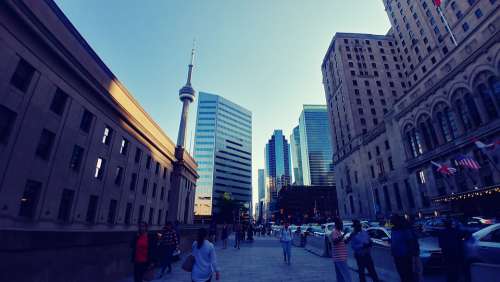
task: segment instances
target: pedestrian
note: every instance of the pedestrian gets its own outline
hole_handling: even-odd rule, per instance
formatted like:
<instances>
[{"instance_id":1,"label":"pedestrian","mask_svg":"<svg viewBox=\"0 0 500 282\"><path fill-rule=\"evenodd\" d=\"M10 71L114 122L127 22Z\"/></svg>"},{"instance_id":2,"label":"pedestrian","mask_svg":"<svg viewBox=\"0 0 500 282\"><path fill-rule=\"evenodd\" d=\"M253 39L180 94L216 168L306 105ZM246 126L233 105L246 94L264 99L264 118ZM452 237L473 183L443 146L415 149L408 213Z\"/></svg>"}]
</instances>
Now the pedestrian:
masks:
<instances>
[{"instance_id":1,"label":"pedestrian","mask_svg":"<svg viewBox=\"0 0 500 282\"><path fill-rule=\"evenodd\" d=\"M443 255L443 259L444 267L446 275L447 282L454 282L459 281L460 271L463 267L464 257L464 252L463 239L464 235L453 223L451 219L447 218L444 222L444 230L441 231L438 236L439 246L441 249Z\"/></svg>"},{"instance_id":2,"label":"pedestrian","mask_svg":"<svg viewBox=\"0 0 500 282\"><path fill-rule=\"evenodd\" d=\"M155 262L155 255L157 243L156 236L152 234L148 234L148 227L146 222L141 221L138 226L138 232L134 236L131 242L132 254L132 261L134 265L134 282L142 282L145 275L147 271L153 269Z\"/></svg>"},{"instance_id":3,"label":"pedestrian","mask_svg":"<svg viewBox=\"0 0 500 282\"><path fill-rule=\"evenodd\" d=\"M247 236L248 240L252 242L253 240L253 238L254 228L252 223L250 223L247 230L248 234Z\"/></svg>"},{"instance_id":4,"label":"pedestrian","mask_svg":"<svg viewBox=\"0 0 500 282\"><path fill-rule=\"evenodd\" d=\"M213 220L210 225L209 230L209 236L208 234L209 241L215 244L217 239L217 226L215 221Z\"/></svg>"},{"instance_id":5,"label":"pedestrian","mask_svg":"<svg viewBox=\"0 0 500 282\"><path fill-rule=\"evenodd\" d=\"M359 282L366 282L365 273L365 269L367 269L371 277L374 282L379 282L378 276L375 270L374 264L371 255L371 249L372 243L370 238L367 232L363 230L361 224L359 220L353 220L353 232L349 238L350 244L354 254L358 266Z\"/></svg>"},{"instance_id":6,"label":"pedestrian","mask_svg":"<svg viewBox=\"0 0 500 282\"><path fill-rule=\"evenodd\" d=\"M172 257L173 253L178 249L179 243L176 232L174 230L171 222L167 222L161 233L161 238L159 242L159 256L161 260L161 265L162 267L159 278L163 277L166 269L168 268L167 273L171 273L172 267L171 269Z\"/></svg>"},{"instance_id":7,"label":"pedestrian","mask_svg":"<svg viewBox=\"0 0 500 282\"><path fill-rule=\"evenodd\" d=\"M193 242L192 249L192 255L194 258L194 263L193 268L191 273L191 277L193 282L210 282L212 278L213 273L215 272L215 279L218 280L220 279L220 273L218 268L217 263L216 255L214 245L206 239L207 235L206 229L200 228L197 234L197 240Z\"/></svg>"},{"instance_id":8,"label":"pedestrian","mask_svg":"<svg viewBox=\"0 0 500 282\"><path fill-rule=\"evenodd\" d=\"M289 265L291 264L291 244L293 237L291 230L287 221L286 223L285 221L284 225L280 231L280 235L279 236L283 251L284 258L284 262Z\"/></svg>"},{"instance_id":9,"label":"pedestrian","mask_svg":"<svg viewBox=\"0 0 500 282\"><path fill-rule=\"evenodd\" d=\"M227 249L228 239L229 233L229 229L227 223L224 223L221 234L221 239L223 243L223 249Z\"/></svg>"},{"instance_id":10,"label":"pedestrian","mask_svg":"<svg viewBox=\"0 0 500 282\"><path fill-rule=\"evenodd\" d=\"M235 243L234 248L240 249L240 244L241 238L242 228L240 223L236 223L234 226L235 239Z\"/></svg>"},{"instance_id":11,"label":"pedestrian","mask_svg":"<svg viewBox=\"0 0 500 282\"><path fill-rule=\"evenodd\" d=\"M392 231L391 240L391 251L397 271L402 282L415 282L414 267L414 257L418 256L419 251L418 242L413 231L403 217L399 215L393 215L391 218Z\"/></svg>"},{"instance_id":12,"label":"pedestrian","mask_svg":"<svg viewBox=\"0 0 500 282\"><path fill-rule=\"evenodd\" d=\"M348 253L344 239L345 234L342 233L343 227L343 221L339 218L334 219L334 229L331 234L332 250L332 256L335 268L337 282L350 282L352 281L349 269L347 263L347 257Z\"/></svg>"}]
</instances>

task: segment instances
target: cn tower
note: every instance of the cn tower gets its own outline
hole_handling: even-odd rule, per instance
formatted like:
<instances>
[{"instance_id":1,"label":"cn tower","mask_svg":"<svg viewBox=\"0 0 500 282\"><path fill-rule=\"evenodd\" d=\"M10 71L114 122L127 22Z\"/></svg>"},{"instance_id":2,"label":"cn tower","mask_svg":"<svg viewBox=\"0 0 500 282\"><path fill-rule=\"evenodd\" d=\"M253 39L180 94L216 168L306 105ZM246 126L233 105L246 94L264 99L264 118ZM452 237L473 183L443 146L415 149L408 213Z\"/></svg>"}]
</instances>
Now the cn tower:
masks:
<instances>
[{"instance_id":1,"label":"cn tower","mask_svg":"<svg viewBox=\"0 0 500 282\"><path fill-rule=\"evenodd\" d=\"M190 102L191 104L195 98L195 91L191 85L191 81L194 59L195 50L193 46L191 54L191 60L189 66L187 81L185 85L179 91L179 99L182 101L183 105L180 123L177 142L177 147L184 148L185 146L185 141L187 122Z\"/></svg>"}]
</instances>

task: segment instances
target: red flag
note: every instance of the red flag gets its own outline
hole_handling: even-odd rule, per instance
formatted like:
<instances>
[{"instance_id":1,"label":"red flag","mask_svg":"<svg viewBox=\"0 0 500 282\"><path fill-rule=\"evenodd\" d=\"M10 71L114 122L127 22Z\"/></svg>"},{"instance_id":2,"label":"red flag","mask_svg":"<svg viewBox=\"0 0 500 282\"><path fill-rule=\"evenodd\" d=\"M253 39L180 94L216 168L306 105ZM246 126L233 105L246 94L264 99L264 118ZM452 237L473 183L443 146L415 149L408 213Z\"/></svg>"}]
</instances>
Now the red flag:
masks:
<instances>
[{"instance_id":1,"label":"red flag","mask_svg":"<svg viewBox=\"0 0 500 282\"><path fill-rule=\"evenodd\" d=\"M433 1L436 7L440 7L442 2L441 0L435 0Z\"/></svg>"}]
</instances>

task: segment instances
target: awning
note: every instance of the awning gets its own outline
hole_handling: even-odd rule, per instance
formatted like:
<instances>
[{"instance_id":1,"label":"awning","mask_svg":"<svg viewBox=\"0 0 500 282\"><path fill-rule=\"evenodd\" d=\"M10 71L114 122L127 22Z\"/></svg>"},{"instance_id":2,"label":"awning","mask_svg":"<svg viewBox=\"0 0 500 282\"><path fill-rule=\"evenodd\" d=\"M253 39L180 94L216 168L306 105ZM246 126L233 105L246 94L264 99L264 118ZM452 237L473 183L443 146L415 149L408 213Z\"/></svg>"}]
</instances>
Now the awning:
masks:
<instances>
[{"instance_id":1,"label":"awning","mask_svg":"<svg viewBox=\"0 0 500 282\"><path fill-rule=\"evenodd\" d=\"M446 203L463 200L473 199L477 199L491 197L496 195L500 195L500 189L500 185L496 185L494 186L489 186L484 188L476 189L464 192L458 193L453 193L445 196L441 196L433 198L432 201L435 203Z\"/></svg>"}]
</instances>

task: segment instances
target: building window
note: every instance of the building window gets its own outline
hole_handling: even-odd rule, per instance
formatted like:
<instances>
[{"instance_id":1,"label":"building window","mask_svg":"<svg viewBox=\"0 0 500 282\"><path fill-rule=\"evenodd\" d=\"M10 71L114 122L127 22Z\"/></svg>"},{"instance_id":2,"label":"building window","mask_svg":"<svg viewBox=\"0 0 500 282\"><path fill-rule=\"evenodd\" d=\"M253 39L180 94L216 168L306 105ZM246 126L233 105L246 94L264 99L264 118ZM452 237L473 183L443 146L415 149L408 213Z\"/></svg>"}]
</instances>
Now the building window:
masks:
<instances>
[{"instance_id":1,"label":"building window","mask_svg":"<svg viewBox=\"0 0 500 282\"><path fill-rule=\"evenodd\" d=\"M52 132L46 129L43 129L36 150L36 155L42 159L44 160L48 160L50 156L52 148L54 144L55 138L55 133Z\"/></svg>"},{"instance_id":2,"label":"building window","mask_svg":"<svg viewBox=\"0 0 500 282\"><path fill-rule=\"evenodd\" d=\"M131 223L132 207L132 203L127 203L125 213L124 222L127 226L128 225Z\"/></svg>"},{"instance_id":3,"label":"building window","mask_svg":"<svg viewBox=\"0 0 500 282\"><path fill-rule=\"evenodd\" d=\"M74 145L72 155L70 161L70 168L75 171L79 171L83 158L84 149L81 147L77 145Z\"/></svg>"},{"instance_id":4,"label":"building window","mask_svg":"<svg viewBox=\"0 0 500 282\"><path fill-rule=\"evenodd\" d=\"M59 220L64 222L68 222L70 217L72 207L75 193L73 190L68 189L64 189L62 193L60 204L59 206L58 219Z\"/></svg>"},{"instance_id":5,"label":"building window","mask_svg":"<svg viewBox=\"0 0 500 282\"><path fill-rule=\"evenodd\" d=\"M17 116L17 114L9 109L1 105L0 106L0 144L7 144L8 139L10 135Z\"/></svg>"},{"instance_id":6,"label":"building window","mask_svg":"<svg viewBox=\"0 0 500 282\"><path fill-rule=\"evenodd\" d=\"M89 223L94 223L96 218L98 201L98 196L92 195L91 195L89 199L89 200L86 217L86 222Z\"/></svg>"},{"instance_id":7,"label":"building window","mask_svg":"<svg viewBox=\"0 0 500 282\"><path fill-rule=\"evenodd\" d=\"M33 66L23 59L22 58L19 62L13 75L11 78L10 83L12 85L22 92L26 92L30 84L32 79L35 72L35 70Z\"/></svg>"},{"instance_id":8,"label":"building window","mask_svg":"<svg viewBox=\"0 0 500 282\"><path fill-rule=\"evenodd\" d=\"M372 178L375 178L375 171L373 166L370 166L370 167Z\"/></svg>"},{"instance_id":9,"label":"building window","mask_svg":"<svg viewBox=\"0 0 500 282\"><path fill-rule=\"evenodd\" d=\"M161 208L158 212L157 225L160 225L161 223L162 214L162 210Z\"/></svg>"},{"instance_id":10,"label":"building window","mask_svg":"<svg viewBox=\"0 0 500 282\"><path fill-rule=\"evenodd\" d=\"M130 191L134 191L137 184L137 173L132 173L131 175L130 186L129 184Z\"/></svg>"},{"instance_id":11,"label":"building window","mask_svg":"<svg viewBox=\"0 0 500 282\"><path fill-rule=\"evenodd\" d=\"M113 131L112 127L106 126L104 130L102 141L103 144L108 145L111 143L111 142Z\"/></svg>"},{"instance_id":12,"label":"building window","mask_svg":"<svg viewBox=\"0 0 500 282\"><path fill-rule=\"evenodd\" d=\"M101 180L103 178L104 170L105 170L106 160L100 157L97 160L96 167L95 171L94 178Z\"/></svg>"},{"instance_id":13,"label":"building window","mask_svg":"<svg viewBox=\"0 0 500 282\"><path fill-rule=\"evenodd\" d=\"M89 133L94 117L94 115L89 111L85 109L81 119L80 128L81 130L87 133Z\"/></svg>"},{"instance_id":14,"label":"building window","mask_svg":"<svg viewBox=\"0 0 500 282\"><path fill-rule=\"evenodd\" d=\"M403 209L402 201L399 189L399 187L398 183L394 183L393 186L396 198L396 200L397 206L400 211Z\"/></svg>"},{"instance_id":15,"label":"building window","mask_svg":"<svg viewBox=\"0 0 500 282\"><path fill-rule=\"evenodd\" d=\"M424 184L426 183L426 179L425 174L423 170L421 170L417 172L417 178L420 184Z\"/></svg>"},{"instance_id":16,"label":"building window","mask_svg":"<svg viewBox=\"0 0 500 282\"><path fill-rule=\"evenodd\" d=\"M157 176L159 174L160 168L160 163L158 162L156 162L155 173Z\"/></svg>"},{"instance_id":17,"label":"building window","mask_svg":"<svg viewBox=\"0 0 500 282\"><path fill-rule=\"evenodd\" d=\"M390 170L393 171L394 169L393 161L392 157L388 157L388 162Z\"/></svg>"},{"instance_id":18,"label":"building window","mask_svg":"<svg viewBox=\"0 0 500 282\"><path fill-rule=\"evenodd\" d=\"M156 198L157 188L157 183L153 183L153 185L152 198Z\"/></svg>"},{"instance_id":19,"label":"building window","mask_svg":"<svg viewBox=\"0 0 500 282\"><path fill-rule=\"evenodd\" d=\"M58 88L54 95L50 108L51 111L58 115L62 115L64 112L66 104L68 99L68 95Z\"/></svg>"},{"instance_id":20,"label":"building window","mask_svg":"<svg viewBox=\"0 0 500 282\"><path fill-rule=\"evenodd\" d=\"M166 179L167 173L167 169L165 166L163 169L163 177L162 175L163 179Z\"/></svg>"},{"instance_id":21,"label":"building window","mask_svg":"<svg viewBox=\"0 0 500 282\"><path fill-rule=\"evenodd\" d=\"M163 185L161 188L160 196L160 200L164 200L165 192L165 188Z\"/></svg>"},{"instance_id":22,"label":"building window","mask_svg":"<svg viewBox=\"0 0 500 282\"><path fill-rule=\"evenodd\" d=\"M387 186L383 186L383 188L385 204L386 211L391 211L392 209L392 207L390 197Z\"/></svg>"},{"instance_id":23,"label":"building window","mask_svg":"<svg viewBox=\"0 0 500 282\"><path fill-rule=\"evenodd\" d=\"M117 201L111 198L108 211L107 223L109 224L113 224L115 223L116 213L117 205Z\"/></svg>"},{"instance_id":24,"label":"building window","mask_svg":"<svg viewBox=\"0 0 500 282\"><path fill-rule=\"evenodd\" d=\"M123 177L123 174L124 168L119 166L116 168L115 179L114 183L119 186L121 185Z\"/></svg>"},{"instance_id":25,"label":"building window","mask_svg":"<svg viewBox=\"0 0 500 282\"><path fill-rule=\"evenodd\" d=\"M142 194L145 195L147 194L148 184L148 179L146 178L145 177L143 181Z\"/></svg>"},{"instance_id":26,"label":"building window","mask_svg":"<svg viewBox=\"0 0 500 282\"><path fill-rule=\"evenodd\" d=\"M462 27L465 33L466 32L469 30L469 24L466 22L465 21L462 25Z\"/></svg>"},{"instance_id":27,"label":"building window","mask_svg":"<svg viewBox=\"0 0 500 282\"><path fill-rule=\"evenodd\" d=\"M150 208L149 212L148 223L150 225L154 224L153 223L154 209L155 208Z\"/></svg>"},{"instance_id":28,"label":"building window","mask_svg":"<svg viewBox=\"0 0 500 282\"><path fill-rule=\"evenodd\" d=\"M135 163L139 163L142 155L142 151L138 148L136 148L135 156L134 159Z\"/></svg>"},{"instance_id":29,"label":"building window","mask_svg":"<svg viewBox=\"0 0 500 282\"><path fill-rule=\"evenodd\" d=\"M148 155L147 158L146 165L146 169L150 169L151 163L151 156Z\"/></svg>"},{"instance_id":30,"label":"building window","mask_svg":"<svg viewBox=\"0 0 500 282\"><path fill-rule=\"evenodd\" d=\"M120 154L122 155L126 155L128 151L129 143L129 141L127 139L123 138L122 139L120 150Z\"/></svg>"},{"instance_id":31,"label":"building window","mask_svg":"<svg viewBox=\"0 0 500 282\"><path fill-rule=\"evenodd\" d=\"M478 8L475 12L475 14L478 19L481 18L483 14L481 10L479 9Z\"/></svg>"},{"instance_id":32,"label":"building window","mask_svg":"<svg viewBox=\"0 0 500 282\"><path fill-rule=\"evenodd\" d=\"M142 222L144 218L144 205L140 205L139 209L138 220L140 222Z\"/></svg>"},{"instance_id":33,"label":"building window","mask_svg":"<svg viewBox=\"0 0 500 282\"><path fill-rule=\"evenodd\" d=\"M19 214L20 217L24 217L26 218L33 219L35 215L36 209L38 202L42 185L42 183L37 181L28 180L25 187L21 200Z\"/></svg>"},{"instance_id":34,"label":"building window","mask_svg":"<svg viewBox=\"0 0 500 282\"><path fill-rule=\"evenodd\" d=\"M407 198L408 196L408 201L410 208L415 208L415 203L412 191L412 189L408 180L409 179L405 179L404 181L406 190Z\"/></svg>"}]
</instances>

